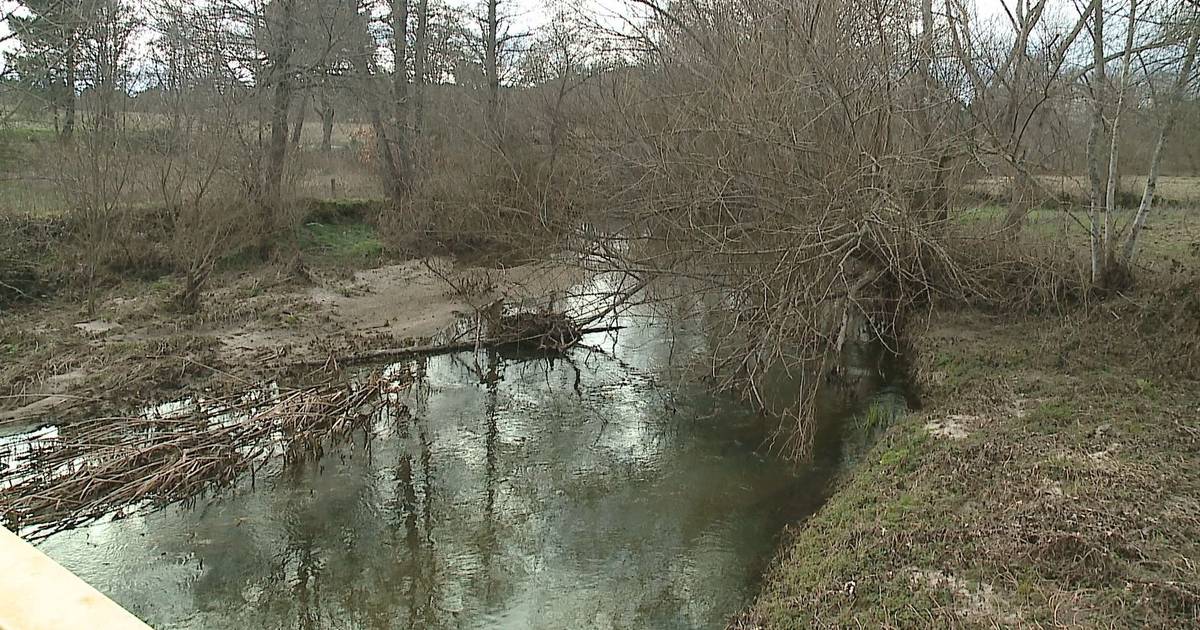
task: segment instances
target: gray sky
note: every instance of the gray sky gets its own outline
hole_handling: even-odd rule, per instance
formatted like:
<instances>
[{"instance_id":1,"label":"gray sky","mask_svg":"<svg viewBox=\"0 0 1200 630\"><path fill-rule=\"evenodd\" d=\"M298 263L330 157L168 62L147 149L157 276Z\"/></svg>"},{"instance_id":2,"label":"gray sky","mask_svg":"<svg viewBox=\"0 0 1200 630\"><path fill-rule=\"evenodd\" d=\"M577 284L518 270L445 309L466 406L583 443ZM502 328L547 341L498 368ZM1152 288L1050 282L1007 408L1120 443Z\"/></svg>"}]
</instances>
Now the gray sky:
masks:
<instances>
[{"instance_id":1,"label":"gray sky","mask_svg":"<svg viewBox=\"0 0 1200 630\"><path fill-rule=\"evenodd\" d=\"M602 16L607 15L611 21L618 21L617 16L629 11L629 5L623 0L505 0L509 7L509 12L513 15L516 29L522 31L530 31L545 23L548 18L553 12L553 7L582 8ZM1002 2L1006 1L1010 4L1024 0L974 0L975 7L982 19L1000 19L1003 14ZM1074 11L1072 0L1050 0L1050 5L1061 14L1065 15ZM15 40L0 42L0 69L4 68L5 53L15 49ZM6 15L17 3L12 0L0 0L0 16ZM452 4L464 7L479 6L479 0L448 0ZM0 21L0 41L11 32L8 24Z\"/></svg>"}]
</instances>

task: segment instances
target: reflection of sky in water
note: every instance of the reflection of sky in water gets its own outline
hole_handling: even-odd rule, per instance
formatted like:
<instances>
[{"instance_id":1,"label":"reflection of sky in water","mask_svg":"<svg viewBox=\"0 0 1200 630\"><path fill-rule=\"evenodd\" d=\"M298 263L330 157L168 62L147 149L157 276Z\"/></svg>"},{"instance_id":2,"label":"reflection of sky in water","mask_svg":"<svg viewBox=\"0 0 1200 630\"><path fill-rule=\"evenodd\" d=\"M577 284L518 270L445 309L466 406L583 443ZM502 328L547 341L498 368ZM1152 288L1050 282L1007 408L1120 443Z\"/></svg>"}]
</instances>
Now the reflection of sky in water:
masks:
<instances>
[{"instance_id":1,"label":"reflection of sky in water","mask_svg":"<svg viewBox=\"0 0 1200 630\"><path fill-rule=\"evenodd\" d=\"M717 628L744 603L781 522L776 509L795 487L783 467L735 444L732 427L747 423L747 413L729 409L715 412L714 400L696 391L668 391L656 383L670 357L681 352L661 329L641 321L616 335L586 340L605 349L608 355L574 353L579 372L567 362L510 362L493 355L441 357L426 362L412 422L379 421L374 442L340 448L307 470L261 479L217 500L59 534L41 545L46 552L158 628Z\"/></svg>"}]
</instances>

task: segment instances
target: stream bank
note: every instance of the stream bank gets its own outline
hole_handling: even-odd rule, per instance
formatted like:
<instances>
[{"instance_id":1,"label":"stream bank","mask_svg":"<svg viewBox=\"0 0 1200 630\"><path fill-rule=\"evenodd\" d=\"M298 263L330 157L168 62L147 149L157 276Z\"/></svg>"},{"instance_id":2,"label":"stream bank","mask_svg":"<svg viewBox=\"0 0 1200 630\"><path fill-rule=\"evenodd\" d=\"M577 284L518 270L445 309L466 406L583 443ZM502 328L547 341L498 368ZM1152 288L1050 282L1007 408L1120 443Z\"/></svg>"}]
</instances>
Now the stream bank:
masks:
<instances>
[{"instance_id":1,"label":"stream bank","mask_svg":"<svg viewBox=\"0 0 1200 630\"><path fill-rule=\"evenodd\" d=\"M836 482L827 504L791 532L753 605L731 628L898 627L1195 627L1200 621L1200 449L1200 389L1186 361L1194 341L1158 330L1132 332L1130 312L1107 309L1094 316L999 318L963 312L933 314L917 349L923 410L899 416ZM1120 328L1104 322L1121 316Z\"/></svg>"},{"instance_id":2,"label":"stream bank","mask_svg":"<svg viewBox=\"0 0 1200 630\"><path fill-rule=\"evenodd\" d=\"M579 348L553 358L498 348L412 359L364 371L377 376L404 407L385 406L319 458L268 462L221 491L160 509L129 509L50 536L38 543L44 552L156 628L273 627L340 628L719 628L752 598L779 531L823 497L825 474L803 474L759 449L767 429L756 410L680 377L703 351L704 333L689 319L664 319L653 309L633 306L612 317L621 330L586 335ZM168 402L150 413L179 408Z\"/></svg>"}]
</instances>

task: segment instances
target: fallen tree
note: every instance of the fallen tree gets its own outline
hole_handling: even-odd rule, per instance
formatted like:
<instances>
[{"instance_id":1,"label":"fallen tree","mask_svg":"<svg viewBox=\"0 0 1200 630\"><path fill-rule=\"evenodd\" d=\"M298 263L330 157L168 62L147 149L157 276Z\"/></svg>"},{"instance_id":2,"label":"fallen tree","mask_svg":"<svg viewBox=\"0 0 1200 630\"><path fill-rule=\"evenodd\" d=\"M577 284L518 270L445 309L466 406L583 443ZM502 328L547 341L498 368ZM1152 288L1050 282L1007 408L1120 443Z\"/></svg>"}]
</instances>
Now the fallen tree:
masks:
<instances>
[{"instance_id":1,"label":"fallen tree","mask_svg":"<svg viewBox=\"0 0 1200 630\"><path fill-rule=\"evenodd\" d=\"M523 329L517 329L508 334L484 338L380 349L293 364L298 367L320 367L332 369L381 361L473 351L492 348L519 347L549 353L561 354L576 346L584 335L618 331L624 327L610 326L579 328L570 319L558 314L539 315L537 319L521 320Z\"/></svg>"}]
</instances>

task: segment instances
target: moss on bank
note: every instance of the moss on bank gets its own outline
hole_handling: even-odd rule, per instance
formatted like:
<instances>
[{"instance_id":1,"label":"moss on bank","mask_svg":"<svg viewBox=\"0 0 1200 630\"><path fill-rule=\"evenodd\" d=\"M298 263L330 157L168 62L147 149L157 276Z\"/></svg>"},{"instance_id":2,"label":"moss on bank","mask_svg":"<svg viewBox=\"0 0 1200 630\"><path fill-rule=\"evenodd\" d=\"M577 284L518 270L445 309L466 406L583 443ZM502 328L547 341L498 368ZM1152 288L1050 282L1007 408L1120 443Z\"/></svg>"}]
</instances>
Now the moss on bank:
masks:
<instances>
[{"instance_id":1,"label":"moss on bank","mask_svg":"<svg viewBox=\"0 0 1200 630\"><path fill-rule=\"evenodd\" d=\"M794 532L751 609L733 625L742 628L874 627L1196 627L1200 620L1200 388L1179 351L1188 349L1189 340L1159 338L1155 349L1129 330L1129 318L1105 308L1105 314L1079 321L1059 320L1001 321L966 315L940 315L921 348L925 409L898 419L846 476L827 504Z\"/></svg>"}]
</instances>

